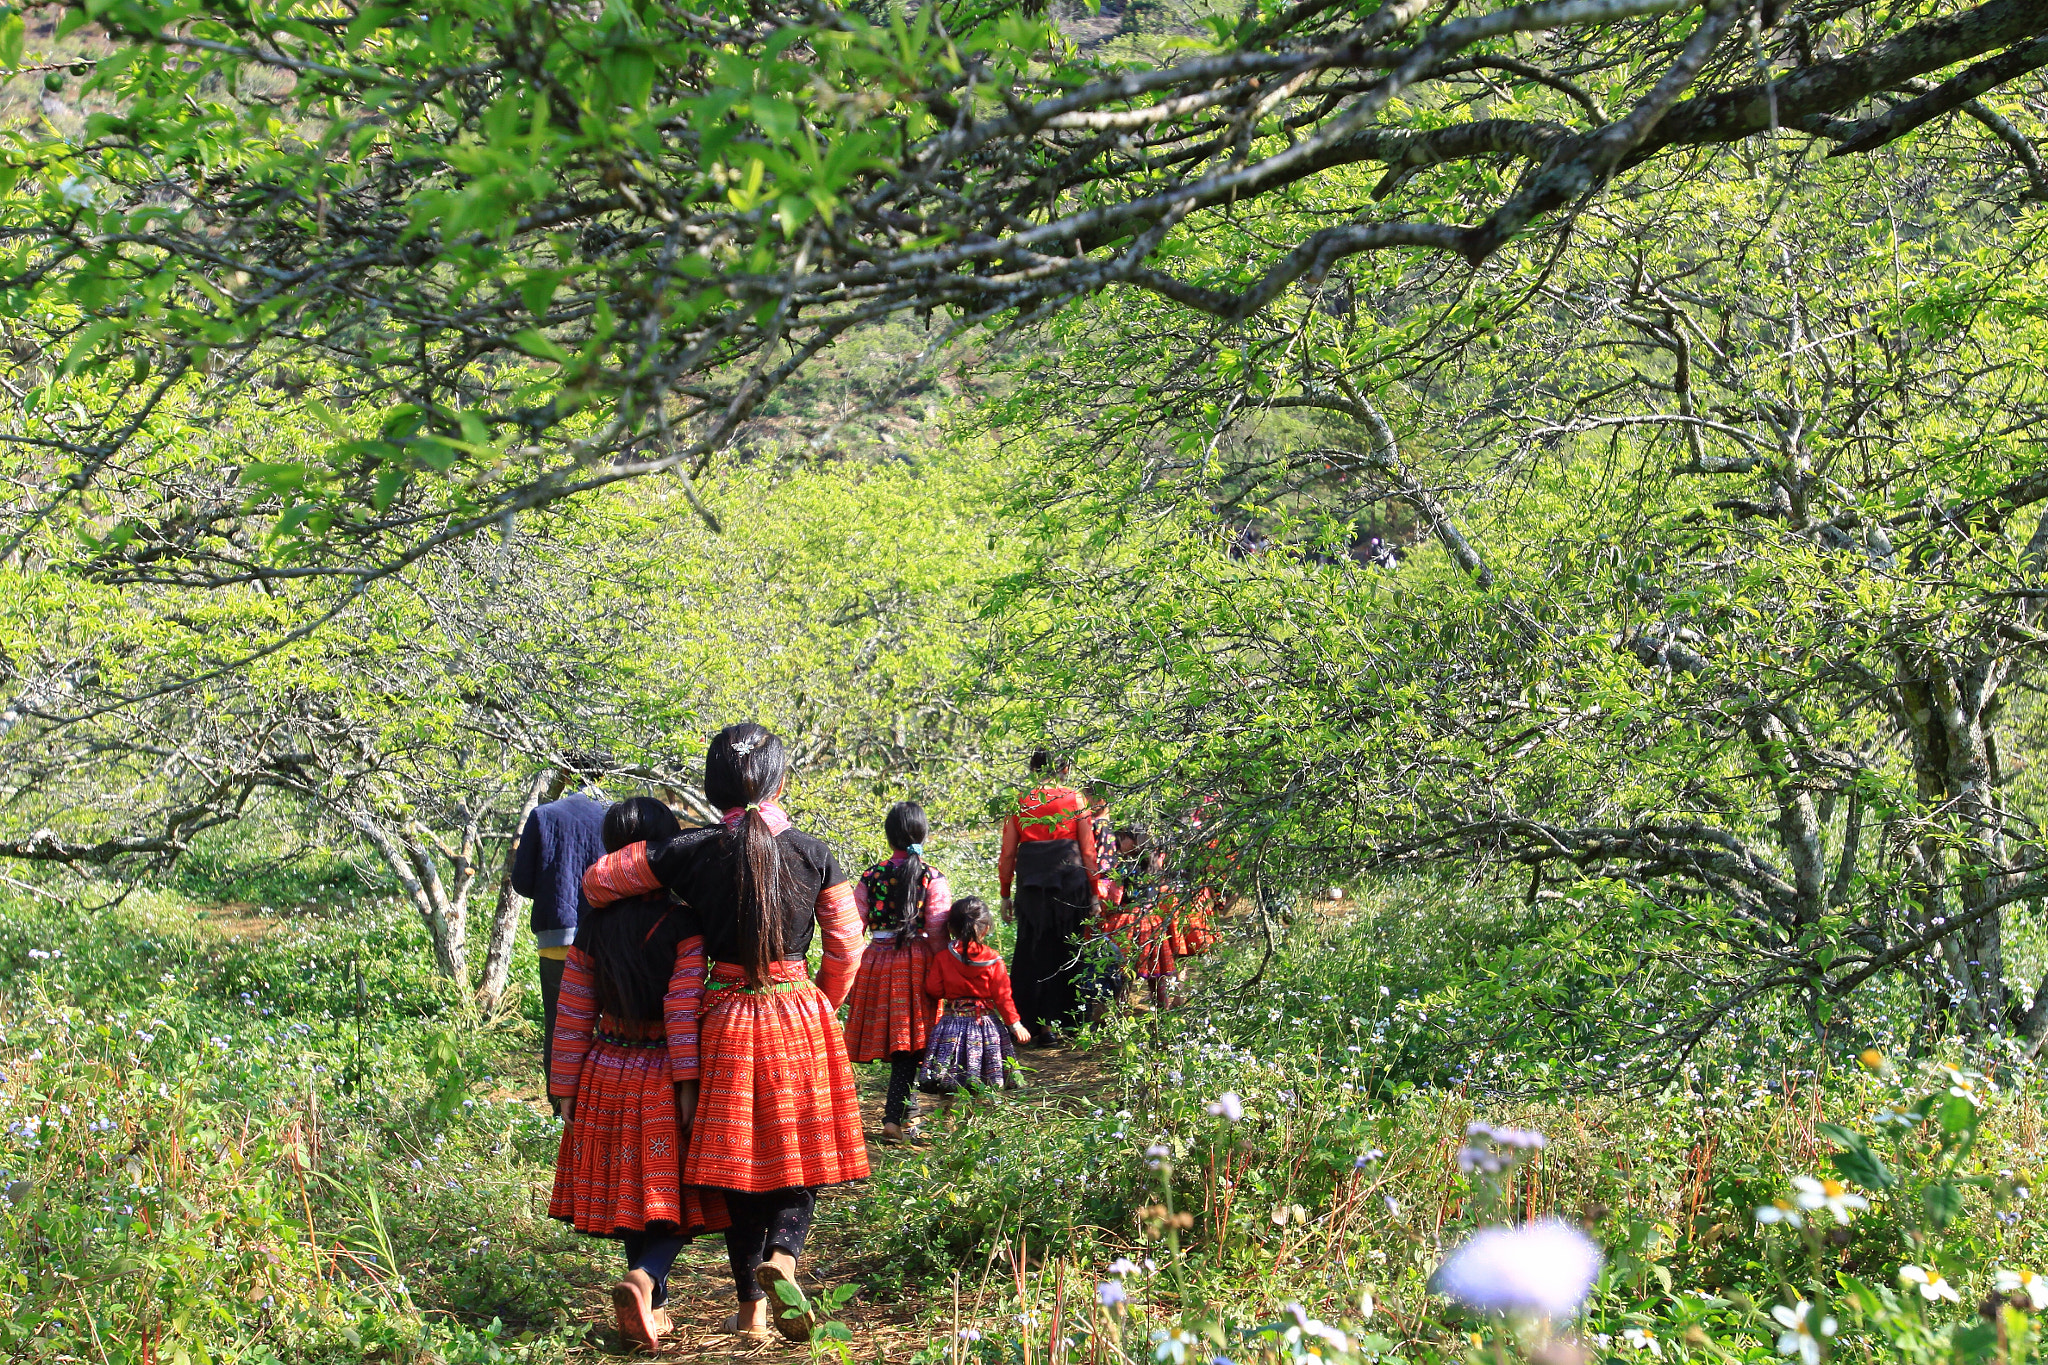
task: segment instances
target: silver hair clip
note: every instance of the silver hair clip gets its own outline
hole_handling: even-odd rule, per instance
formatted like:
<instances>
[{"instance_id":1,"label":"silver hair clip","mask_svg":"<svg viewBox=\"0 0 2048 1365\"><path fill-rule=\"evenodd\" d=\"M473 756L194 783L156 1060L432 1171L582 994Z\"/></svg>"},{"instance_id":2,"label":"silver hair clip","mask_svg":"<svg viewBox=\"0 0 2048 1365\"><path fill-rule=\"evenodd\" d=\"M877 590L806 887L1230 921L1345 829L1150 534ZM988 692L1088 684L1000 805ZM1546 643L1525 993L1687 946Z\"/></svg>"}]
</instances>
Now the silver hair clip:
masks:
<instances>
[{"instance_id":1,"label":"silver hair clip","mask_svg":"<svg viewBox=\"0 0 2048 1365\"><path fill-rule=\"evenodd\" d=\"M731 745L732 752L740 756L745 756L749 754L763 742L760 737L734 741Z\"/></svg>"}]
</instances>

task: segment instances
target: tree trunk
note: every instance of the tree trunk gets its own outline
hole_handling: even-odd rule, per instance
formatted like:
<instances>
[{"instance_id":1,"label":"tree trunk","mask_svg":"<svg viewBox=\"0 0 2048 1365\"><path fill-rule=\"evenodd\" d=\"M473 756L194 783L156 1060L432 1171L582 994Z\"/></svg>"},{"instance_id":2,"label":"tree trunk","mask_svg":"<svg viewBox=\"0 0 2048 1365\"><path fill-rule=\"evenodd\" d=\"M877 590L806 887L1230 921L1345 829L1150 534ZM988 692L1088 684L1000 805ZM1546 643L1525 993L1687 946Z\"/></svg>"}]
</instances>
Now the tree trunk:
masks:
<instances>
[{"instance_id":1,"label":"tree trunk","mask_svg":"<svg viewBox=\"0 0 2048 1365\"><path fill-rule=\"evenodd\" d=\"M509 983L510 963L518 927L518 900L512 887L512 876L521 838L534 809L543 802L559 798L570 776L566 769L543 769L532 780L513 829L512 838L507 847L497 893L481 983L477 994L478 1004L486 1014L495 1014L502 1004Z\"/></svg>"},{"instance_id":2,"label":"tree trunk","mask_svg":"<svg viewBox=\"0 0 2048 1365\"><path fill-rule=\"evenodd\" d=\"M1899 658L1899 690L1909 734L1917 790L1926 819L1947 825L1947 830L1931 830L1919 841L1924 874L1923 915L1932 920L1952 904L1956 915L1968 916L2001 895L2005 876L1975 870L2002 865L2005 844L2002 815L1994 790L1993 754L1986 718L1994 713L2008 663L1994 650L1959 669L1940 657ZM2009 1013L2003 971L2003 912L1994 910L1941 941L1952 990L1976 1031L1996 1031L2007 1025Z\"/></svg>"},{"instance_id":3,"label":"tree trunk","mask_svg":"<svg viewBox=\"0 0 2048 1365\"><path fill-rule=\"evenodd\" d=\"M1824 829L1802 771L1802 756L1795 751L1790 732L1777 716L1758 708L1746 720L1746 729L1759 761L1772 783L1780 812L1775 828L1793 875L1796 897L1791 916L1794 926L1804 926L1818 920L1824 911L1827 873L1823 843Z\"/></svg>"},{"instance_id":4,"label":"tree trunk","mask_svg":"<svg viewBox=\"0 0 2048 1365\"><path fill-rule=\"evenodd\" d=\"M1419 516L1460 569L1472 576L1481 588L1490 588L1494 579L1490 569L1462 533L1447 509L1402 463L1393 429L1382 413L1347 378L1338 377L1356 418L1365 425L1373 448L1361 463L1385 473L1393 482L1393 495L1409 505Z\"/></svg>"},{"instance_id":5,"label":"tree trunk","mask_svg":"<svg viewBox=\"0 0 2048 1365\"><path fill-rule=\"evenodd\" d=\"M358 811L349 813L350 823L370 841L428 927L440 972L466 990L468 982L466 923L467 892L474 878L473 858L457 857L456 889L452 897L440 876L432 852L416 827L409 827L402 837L396 836L371 814ZM466 851L472 851L477 822L472 816L465 831Z\"/></svg>"}]
</instances>

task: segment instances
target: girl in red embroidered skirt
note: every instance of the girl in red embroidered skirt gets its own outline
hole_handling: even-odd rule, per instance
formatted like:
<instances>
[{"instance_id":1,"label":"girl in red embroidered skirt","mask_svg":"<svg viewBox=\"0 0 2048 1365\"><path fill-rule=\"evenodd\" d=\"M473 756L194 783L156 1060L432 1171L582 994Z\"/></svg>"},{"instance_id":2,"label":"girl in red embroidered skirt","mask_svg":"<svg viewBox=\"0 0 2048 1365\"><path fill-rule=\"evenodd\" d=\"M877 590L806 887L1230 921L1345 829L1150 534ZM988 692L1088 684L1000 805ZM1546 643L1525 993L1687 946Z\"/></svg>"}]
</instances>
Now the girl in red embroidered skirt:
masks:
<instances>
[{"instance_id":1,"label":"girl in red embroidered skirt","mask_svg":"<svg viewBox=\"0 0 2048 1365\"><path fill-rule=\"evenodd\" d=\"M853 1079L834 1012L847 994L859 958L860 924L851 888L826 844L793 828L779 803L788 764L781 741L760 725L740 724L719 732L707 753L704 792L724 813L721 826L611 853L586 872L583 890L593 906L664 887L690 907L700 939L696 951L680 956L666 996L667 1026L693 1127L681 1178L721 1193L732 1220L726 1239L739 1305L725 1330L758 1337L772 1324L793 1340L807 1340L816 1323L811 1314L770 1301L784 1282L792 1289L819 1187L862 1178L870 1171ZM814 985L805 969L812 936L822 929L823 962Z\"/></svg>"},{"instance_id":2,"label":"girl in red embroidered skirt","mask_svg":"<svg viewBox=\"0 0 2048 1365\"><path fill-rule=\"evenodd\" d=\"M682 1185L681 1166L688 1121L681 1120L664 1023L664 996L678 959L698 950L689 916L664 893L618 901L586 918L565 963L549 1081L550 1095L558 1099L564 1124L549 1212L584 1233L617 1238L623 1243L629 1272L612 1291L619 1330L632 1343L653 1349L670 1325L663 1309L670 1267L690 1235L729 1223L721 1197ZM603 819L604 844L614 850L652 838L666 840L680 831L668 806L643 796L615 804Z\"/></svg>"},{"instance_id":3,"label":"girl in red embroidered skirt","mask_svg":"<svg viewBox=\"0 0 2048 1365\"><path fill-rule=\"evenodd\" d=\"M925 814L918 804L903 801L891 808L885 820L885 835L893 851L891 858L864 871L855 886L854 898L870 937L849 997L845 1039L850 1060L857 1063L889 1058L891 1065L881 1140L890 1144L902 1141L912 1090L933 1020L933 1003L924 988L932 941L942 940L951 898L946 877L923 861L923 843L929 830Z\"/></svg>"},{"instance_id":4,"label":"girl in red embroidered skirt","mask_svg":"<svg viewBox=\"0 0 2048 1365\"><path fill-rule=\"evenodd\" d=\"M954 904L948 916L946 948L935 954L925 982L928 995L944 1002L918 1076L921 1089L942 1095L949 1113L953 1096L964 1090L973 1093L1014 1088L1012 1049L1006 1045L1002 1024L1017 1043L1030 1039L1031 1032L1021 1021L1002 959L984 943L995 923L982 899L969 895Z\"/></svg>"}]
</instances>

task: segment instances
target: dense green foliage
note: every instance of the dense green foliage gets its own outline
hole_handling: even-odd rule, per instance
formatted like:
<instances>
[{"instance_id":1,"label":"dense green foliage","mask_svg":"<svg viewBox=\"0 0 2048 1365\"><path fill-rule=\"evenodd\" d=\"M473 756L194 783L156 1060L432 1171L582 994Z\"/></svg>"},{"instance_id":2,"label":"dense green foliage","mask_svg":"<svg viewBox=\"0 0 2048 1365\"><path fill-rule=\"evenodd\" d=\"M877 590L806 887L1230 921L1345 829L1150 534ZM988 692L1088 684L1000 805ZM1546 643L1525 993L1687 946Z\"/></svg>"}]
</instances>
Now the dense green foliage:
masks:
<instances>
[{"instance_id":1,"label":"dense green foliage","mask_svg":"<svg viewBox=\"0 0 2048 1365\"><path fill-rule=\"evenodd\" d=\"M65 864L163 865L206 829L261 813L365 837L405 879L447 974L469 980L470 899L484 894L534 778L568 767L620 790L661 789L702 819L701 743L733 714L751 714L786 733L803 763L793 805L837 838L870 842L874 832L843 814L853 802L907 790L926 799L943 825L980 809L978 778L990 762L961 689L979 584L1010 566L1015 548L991 532L990 465L959 449L946 459L730 475L708 489L737 519L723 537L675 511L682 495L643 484L527 522L348 599L329 629L262 652L284 609L266 591L96 587L33 570L0 570L0 643L17 672L5 753L15 797L1 842L14 856ZM159 676L194 670L207 679L127 706L118 700ZM491 961L500 973L519 903L500 895Z\"/></svg>"},{"instance_id":2,"label":"dense green foliage","mask_svg":"<svg viewBox=\"0 0 2048 1365\"><path fill-rule=\"evenodd\" d=\"M882 322L939 316L938 340L975 324L1010 325L1106 290L1165 302L1182 318L1256 319L1362 254L1394 271L1485 268L1491 281L1528 276L1579 212L1665 172L1690 179L1703 149L1791 135L1802 145L1862 155L1930 127L1962 141L2012 195L2048 184L2025 140L2031 114L1985 103L2042 66L2039 16L2027 1L1765 4L1744 0L1564 0L1451 15L1412 0L1190 8L1169 41L1140 48L1077 45L1041 5L959 0L926 6L474 0L435 6L39 0L0 20L0 67L42 76L51 116L23 122L0 152L0 276L19 403L5 433L25 489L0 546L34 549L118 580L235 583L392 573L511 514L659 470L701 477L779 387L835 346ZM1243 206L1324 201L1333 173L1356 188L1237 254L1205 254Z\"/></svg>"}]
</instances>

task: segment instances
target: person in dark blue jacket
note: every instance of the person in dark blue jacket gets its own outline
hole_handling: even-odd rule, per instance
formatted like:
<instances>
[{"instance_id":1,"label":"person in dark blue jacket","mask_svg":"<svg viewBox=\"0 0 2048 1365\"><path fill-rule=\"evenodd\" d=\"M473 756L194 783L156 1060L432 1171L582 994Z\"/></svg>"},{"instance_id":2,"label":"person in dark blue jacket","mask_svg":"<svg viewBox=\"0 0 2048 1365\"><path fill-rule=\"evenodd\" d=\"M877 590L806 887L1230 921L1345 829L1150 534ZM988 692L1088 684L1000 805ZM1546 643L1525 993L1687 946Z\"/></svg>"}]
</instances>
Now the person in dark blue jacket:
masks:
<instances>
[{"instance_id":1,"label":"person in dark blue jacket","mask_svg":"<svg viewBox=\"0 0 2048 1365\"><path fill-rule=\"evenodd\" d=\"M545 1018L542 1072L545 1077L550 1066L558 1000L569 948L573 944L582 903L581 880L587 868L605 855L602 830L609 803L580 791L535 807L519 837L512 869L512 888L533 902L530 922L538 947L540 984Z\"/></svg>"}]
</instances>

